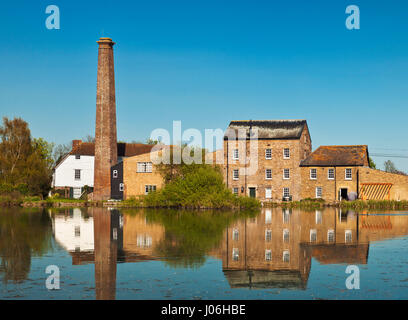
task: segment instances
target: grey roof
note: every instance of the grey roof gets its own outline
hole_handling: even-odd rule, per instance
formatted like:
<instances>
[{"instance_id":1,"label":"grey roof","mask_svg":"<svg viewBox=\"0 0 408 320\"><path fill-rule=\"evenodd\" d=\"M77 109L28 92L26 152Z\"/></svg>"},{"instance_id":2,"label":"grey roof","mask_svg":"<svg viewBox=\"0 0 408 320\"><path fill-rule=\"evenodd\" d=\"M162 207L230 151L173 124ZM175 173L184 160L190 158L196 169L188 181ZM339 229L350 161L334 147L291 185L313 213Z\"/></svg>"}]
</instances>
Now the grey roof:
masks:
<instances>
[{"instance_id":1,"label":"grey roof","mask_svg":"<svg viewBox=\"0 0 408 320\"><path fill-rule=\"evenodd\" d=\"M307 124L307 120L240 120L236 121L231 121L224 135L224 140L237 138L241 129L245 134L247 140L250 136L250 128L254 129L257 128L258 130L258 139L299 139L304 129Z\"/></svg>"}]
</instances>

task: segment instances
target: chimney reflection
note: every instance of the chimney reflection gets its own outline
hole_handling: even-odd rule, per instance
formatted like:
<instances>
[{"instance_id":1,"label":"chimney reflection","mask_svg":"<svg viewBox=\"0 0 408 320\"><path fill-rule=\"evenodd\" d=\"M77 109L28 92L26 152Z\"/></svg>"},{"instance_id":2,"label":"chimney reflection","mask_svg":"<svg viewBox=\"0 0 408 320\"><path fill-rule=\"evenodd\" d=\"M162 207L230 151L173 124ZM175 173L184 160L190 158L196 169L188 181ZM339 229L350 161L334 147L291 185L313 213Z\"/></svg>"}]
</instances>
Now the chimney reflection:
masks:
<instances>
[{"instance_id":1,"label":"chimney reflection","mask_svg":"<svg viewBox=\"0 0 408 320\"><path fill-rule=\"evenodd\" d=\"M122 249L123 243L123 218L118 210L107 210L104 208L93 208L92 211L94 222L94 239L95 285L96 299L101 300L111 300L115 299L116 293L116 279L118 251Z\"/></svg>"}]
</instances>

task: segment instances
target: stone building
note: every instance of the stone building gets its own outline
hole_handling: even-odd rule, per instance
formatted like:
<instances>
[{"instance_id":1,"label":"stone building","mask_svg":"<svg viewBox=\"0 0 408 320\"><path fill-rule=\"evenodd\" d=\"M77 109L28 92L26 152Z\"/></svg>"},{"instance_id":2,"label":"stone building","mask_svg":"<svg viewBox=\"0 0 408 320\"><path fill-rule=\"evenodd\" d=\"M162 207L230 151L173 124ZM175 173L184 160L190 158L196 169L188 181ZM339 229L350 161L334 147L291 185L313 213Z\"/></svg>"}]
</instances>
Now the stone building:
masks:
<instances>
[{"instance_id":1,"label":"stone building","mask_svg":"<svg viewBox=\"0 0 408 320\"><path fill-rule=\"evenodd\" d=\"M300 163L301 171L301 198L321 198L327 201L354 200L354 199L371 200L408 200L408 176L399 174L388 173L380 170L369 168L369 154L367 145L356 145L352 146L321 146Z\"/></svg>"},{"instance_id":2,"label":"stone building","mask_svg":"<svg viewBox=\"0 0 408 320\"><path fill-rule=\"evenodd\" d=\"M301 161L308 157L312 148L312 143L306 120L267 120L245 121L231 121L224 136L224 177L226 185L237 195L245 195L268 201L280 201L284 198L290 200L301 200L301 173L299 165Z\"/></svg>"},{"instance_id":3,"label":"stone building","mask_svg":"<svg viewBox=\"0 0 408 320\"><path fill-rule=\"evenodd\" d=\"M348 200L352 193L358 195L359 191L358 170L364 167L368 167L369 161L368 148L364 145L357 145L353 146L321 146L300 163L302 184L301 195L301 199L312 198L321 198L328 201L341 200Z\"/></svg>"}]
</instances>

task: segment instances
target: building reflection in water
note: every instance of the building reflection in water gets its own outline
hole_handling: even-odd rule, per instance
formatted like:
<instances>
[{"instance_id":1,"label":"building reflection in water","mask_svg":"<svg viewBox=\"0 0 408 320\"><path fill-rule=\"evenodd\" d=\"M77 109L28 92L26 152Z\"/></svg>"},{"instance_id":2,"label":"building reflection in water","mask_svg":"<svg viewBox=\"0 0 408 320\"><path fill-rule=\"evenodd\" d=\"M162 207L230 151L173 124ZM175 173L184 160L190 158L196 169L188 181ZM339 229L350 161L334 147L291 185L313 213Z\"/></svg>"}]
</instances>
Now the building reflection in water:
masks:
<instances>
[{"instance_id":1,"label":"building reflection in water","mask_svg":"<svg viewBox=\"0 0 408 320\"><path fill-rule=\"evenodd\" d=\"M298 210L278 209L265 209L254 218L237 219L224 228L223 234L209 236L221 238L221 242L204 254L222 259L223 272L231 288L245 288L258 289L273 288L306 289L313 258L321 264L367 264L369 251L369 242L391 238L408 234L408 216L400 215L368 215L364 212L358 214L353 211L347 211L331 208L322 211L307 212ZM72 255L73 264L95 263L95 290L97 299L115 299L117 262L135 262L155 260L164 260L168 258L161 248L164 241L171 239L165 225L158 222L148 221L144 212L124 216L117 210L108 210L104 208L91 208L87 210L73 209L69 217L58 215L54 218L53 228L55 237ZM168 246L180 246L180 243L172 242Z\"/></svg>"}]
</instances>

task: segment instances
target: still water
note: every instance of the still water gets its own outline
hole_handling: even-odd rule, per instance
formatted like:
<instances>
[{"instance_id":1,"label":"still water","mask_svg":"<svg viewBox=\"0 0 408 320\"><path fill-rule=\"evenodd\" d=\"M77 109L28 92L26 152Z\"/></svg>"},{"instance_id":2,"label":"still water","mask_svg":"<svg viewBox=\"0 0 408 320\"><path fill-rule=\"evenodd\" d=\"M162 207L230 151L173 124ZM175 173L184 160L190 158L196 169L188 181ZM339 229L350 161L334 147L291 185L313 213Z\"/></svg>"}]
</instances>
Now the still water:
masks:
<instances>
[{"instance_id":1,"label":"still water","mask_svg":"<svg viewBox=\"0 0 408 320\"><path fill-rule=\"evenodd\" d=\"M0 209L0 299L408 299L408 212L359 212L330 209L315 211L268 209L255 213L208 211L201 212L162 210L111 210L104 208L81 208L59 210L43 209ZM49 290L46 286L47 277L56 273L46 273L46 268L51 265L57 266L60 274L60 290ZM346 269L350 264L359 268L359 289L349 290L346 286L346 278L357 273L347 274Z\"/></svg>"}]
</instances>

